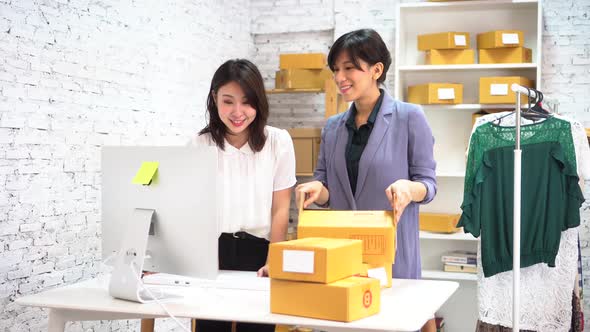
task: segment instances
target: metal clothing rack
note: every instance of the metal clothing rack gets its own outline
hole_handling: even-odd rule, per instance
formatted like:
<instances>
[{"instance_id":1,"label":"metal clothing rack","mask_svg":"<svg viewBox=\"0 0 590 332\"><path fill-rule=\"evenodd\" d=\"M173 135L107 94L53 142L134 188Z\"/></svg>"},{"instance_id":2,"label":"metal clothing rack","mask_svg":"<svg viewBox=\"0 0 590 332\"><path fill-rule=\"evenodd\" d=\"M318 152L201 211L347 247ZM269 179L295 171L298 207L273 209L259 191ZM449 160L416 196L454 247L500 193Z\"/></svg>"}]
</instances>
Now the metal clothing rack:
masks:
<instances>
[{"instance_id":1,"label":"metal clothing rack","mask_svg":"<svg viewBox=\"0 0 590 332\"><path fill-rule=\"evenodd\" d=\"M521 203L521 163L522 153L520 145L521 117L521 93L531 98L538 97L534 90L528 89L517 84L512 84L511 90L516 93L516 111L515 126L516 132L514 156L514 198L513 221L513 325L513 332L520 332L520 316L519 312L520 306L520 249Z\"/></svg>"}]
</instances>

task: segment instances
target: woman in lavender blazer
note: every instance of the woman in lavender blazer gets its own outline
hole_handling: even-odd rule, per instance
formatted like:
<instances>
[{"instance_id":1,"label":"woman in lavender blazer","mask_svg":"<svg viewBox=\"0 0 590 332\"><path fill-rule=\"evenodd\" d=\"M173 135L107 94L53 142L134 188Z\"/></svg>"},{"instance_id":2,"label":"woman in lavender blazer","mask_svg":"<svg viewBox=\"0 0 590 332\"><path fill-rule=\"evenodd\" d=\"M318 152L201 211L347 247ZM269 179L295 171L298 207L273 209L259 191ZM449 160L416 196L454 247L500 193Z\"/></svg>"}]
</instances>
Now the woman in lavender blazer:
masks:
<instances>
[{"instance_id":1,"label":"woman in lavender blazer","mask_svg":"<svg viewBox=\"0 0 590 332\"><path fill-rule=\"evenodd\" d=\"M305 194L304 207L314 202L337 210L396 210L397 248L393 273L394 278L420 279L421 275L418 216L419 204L429 203L436 195L435 162L433 156L433 135L420 106L394 100L390 94L378 86L384 81L391 59L389 52L381 38L374 30L365 29L350 32L340 37L333 45L328 56L328 62L340 91L345 100L354 102L348 111L329 118L323 130L319 157L314 175L315 181L302 184L297 187L298 195Z\"/></svg>"}]
</instances>

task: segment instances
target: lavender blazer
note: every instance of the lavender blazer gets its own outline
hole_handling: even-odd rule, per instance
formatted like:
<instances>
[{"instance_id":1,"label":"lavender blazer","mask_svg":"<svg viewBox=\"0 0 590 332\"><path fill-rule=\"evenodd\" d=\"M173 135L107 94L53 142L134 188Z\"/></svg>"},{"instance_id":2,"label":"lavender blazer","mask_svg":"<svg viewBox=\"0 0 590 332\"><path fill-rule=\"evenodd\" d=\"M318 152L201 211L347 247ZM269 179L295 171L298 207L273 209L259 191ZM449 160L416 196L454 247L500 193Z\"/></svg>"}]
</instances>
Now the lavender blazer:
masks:
<instances>
[{"instance_id":1,"label":"lavender blazer","mask_svg":"<svg viewBox=\"0 0 590 332\"><path fill-rule=\"evenodd\" d=\"M429 203L434 197L437 189L435 174L436 163L433 157L434 137L420 106L394 100L390 94L386 92L369 139L360 160L356 194L352 195L346 164L345 155L348 133L345 123L351 113L350 109L346 112L330 117L322 131L322 138L317 166L314 175L315 179L324 182L330 192L329 207L338 210L392 210L384 190L397 179L407 179L423 183L427 189L426 197L421 203L409 203L402 215L397 230L397 248L393 274L394 278L421 279L421 263L419 245L419 229L418 220L419 204Z\"/></svg>"}]
</instances>

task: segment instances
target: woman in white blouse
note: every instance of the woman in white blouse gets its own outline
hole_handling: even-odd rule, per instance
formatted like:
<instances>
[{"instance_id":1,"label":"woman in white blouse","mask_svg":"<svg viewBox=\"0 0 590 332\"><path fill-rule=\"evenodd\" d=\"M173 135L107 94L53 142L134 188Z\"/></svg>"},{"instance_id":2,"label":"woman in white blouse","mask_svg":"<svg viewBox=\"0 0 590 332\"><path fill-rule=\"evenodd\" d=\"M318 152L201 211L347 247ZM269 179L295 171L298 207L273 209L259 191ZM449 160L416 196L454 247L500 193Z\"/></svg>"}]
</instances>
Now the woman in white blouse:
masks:
<instances>
[{"instance_id":1,"label":"woman in white blouse","mask_svg":"<svg viewBox=\"0 0 590 332\"><path fill-rule=\"evenodd\" d=\"M206 145L218 147L218 216L219 226L221 233L219 240L219 268L227 270L257 271L258 276L268 276L267 255L269 242L285 241L288 224L291 190L295 183L295 158L293 144L287 131L266 125L269 112L268 103L261 74L255 65L244 59L228 60L218 68L213 77L207 103L209 122L191 142L195 145ZM199 332L231 330L231 322L197 320L197 328ZM237 323L237 331L274 331L274 325Z\"/></svg>"}]
</instances>

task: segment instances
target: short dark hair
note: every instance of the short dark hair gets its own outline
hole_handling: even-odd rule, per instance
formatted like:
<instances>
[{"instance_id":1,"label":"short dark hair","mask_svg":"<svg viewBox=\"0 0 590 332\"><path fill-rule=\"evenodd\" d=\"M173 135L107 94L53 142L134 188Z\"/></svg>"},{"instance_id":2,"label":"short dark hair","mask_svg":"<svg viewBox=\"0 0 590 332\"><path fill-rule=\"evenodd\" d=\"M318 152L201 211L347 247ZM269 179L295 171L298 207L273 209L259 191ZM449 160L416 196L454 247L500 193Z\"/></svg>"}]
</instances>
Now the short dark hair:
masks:
<instances>
[{"instance_id":1,"label":"short dark hair","mask_svg":"<svg viewBox=\"0 0 590 332\"><path fill-rule=\"evenodd\" d=\"M227 132L227 128L220 118L215 100L219 88L231 82L235 82L239 84L246 96L248 102L256 111L256 116L253 122L248 126L249 134L248 143L251 149L256 152L261 151L265 144L266 140L265 127L267 123L269 112L268 100L265 91L263 79L257 67L251 61L244 59L233 59L227 61L218 68L213 76L207 99L207 112L209 116L208 124L199 133L199 135L210 133L215 144L224 151L224 139Z\"/></svg>"},{"instance_id":2,"label":"short dark hair","mask_svg":"<svg viewBox=\"0 0 590 332\"><path fill-rule=\"evenodd\" d=\"M371 65L381 62L384 66L382 75L377 79L378 83L383 83L386 78L386 74L392 61L390 53L380 35L374 29L362 29L349 32L341 36L335 41L330 50L328 56L328 65L333 72L335 63L338 56L343 52L348 52L353 64L357 69L362 70L358 60L359 58Z\"/></svg>"}]
</instances>

